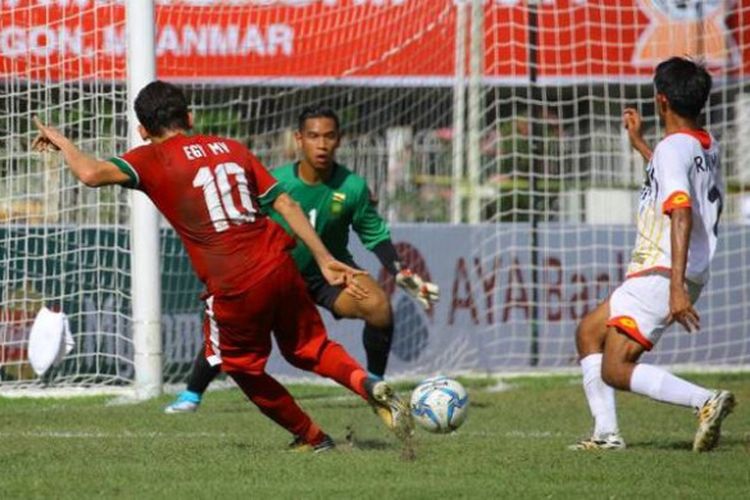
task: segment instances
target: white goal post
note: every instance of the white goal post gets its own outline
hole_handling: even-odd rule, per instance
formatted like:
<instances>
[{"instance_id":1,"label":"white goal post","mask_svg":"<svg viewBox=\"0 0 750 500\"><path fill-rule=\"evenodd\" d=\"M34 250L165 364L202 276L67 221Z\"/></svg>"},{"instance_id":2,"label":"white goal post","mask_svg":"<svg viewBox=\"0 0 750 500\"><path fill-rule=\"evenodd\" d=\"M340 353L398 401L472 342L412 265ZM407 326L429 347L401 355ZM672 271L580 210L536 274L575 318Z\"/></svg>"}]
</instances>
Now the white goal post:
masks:
<instances>
[{"instance_id":1,"label":"white goal post","mask_svg":"<svg viewBox=\"0 0 750 500\"><path fill-rule=\"evenodd\" d=\"M131 226L132 252L131 257L132 279L132 319L134 363L134 386L137 399L146 399L160 395L163 381L162 365L161 302L160 246L159 239L160 214L144 193L133 190L130 197L131 209ZM134 102L139 90L156 78L155 25L154 0L128 0L126 8L127 42L128 147L133 148L143 142L138 132L138 122L134 108Z\"/></svg>"}]
</instances>

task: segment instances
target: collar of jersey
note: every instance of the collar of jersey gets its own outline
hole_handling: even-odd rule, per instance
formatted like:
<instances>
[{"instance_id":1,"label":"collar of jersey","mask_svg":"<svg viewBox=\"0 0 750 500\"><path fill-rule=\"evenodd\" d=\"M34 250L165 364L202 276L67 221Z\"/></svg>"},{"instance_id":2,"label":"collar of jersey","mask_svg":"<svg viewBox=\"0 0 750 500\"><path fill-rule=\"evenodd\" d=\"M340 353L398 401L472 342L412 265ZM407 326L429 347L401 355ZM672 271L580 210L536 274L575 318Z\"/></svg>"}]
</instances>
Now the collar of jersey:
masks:
<instances>
[{"instance_id":1,"label":"collar of jersey","mask_svg":"<svg viewBox=\"0 0 750 500\"><path fill-rule=\"evenodd\" d=\"M299 169L300 161L296 161L293 165L293 173L295 178L301 183L308 187L314 188L320 186L328 186L330 187L329 183L335 178L339 165L338 163L334 162L331 174L326 181L314 184L311 184L304 180L299 176Z\"/></svg>"},{"instance_id":2,"label":"collar of jersey","mask_svg":"<svg viewBox=\"0 0 750 500\"><path fill-rule=\"evenodd\" d=\"M182 132L180 132L158 143L160 145L166 144L176 139L177 138L183 138L187 137L186 133Z\"/></svg>"},{"instance_id":3,"label":"collar of jersey","mask_svg":"<svg viewBox=\"0 0 750 500\"><path fill-rule=\"evenodd\" d=\"M676 131L668 135L681 134L685 134L695 138L701 145L702 149L708 149L711 147L712 139L710 135L706 130L702 129L695 130L693 129L681 129Z\"/></svg>"}]
</instances>

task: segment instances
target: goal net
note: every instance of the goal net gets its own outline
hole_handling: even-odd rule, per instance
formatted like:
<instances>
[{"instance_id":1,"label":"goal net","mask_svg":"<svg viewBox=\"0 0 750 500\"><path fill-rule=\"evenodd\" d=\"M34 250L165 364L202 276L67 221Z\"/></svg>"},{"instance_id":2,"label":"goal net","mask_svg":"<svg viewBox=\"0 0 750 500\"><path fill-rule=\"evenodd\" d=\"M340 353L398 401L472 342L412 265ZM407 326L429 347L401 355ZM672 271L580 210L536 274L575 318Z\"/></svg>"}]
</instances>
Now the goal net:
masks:
<instances>
[{"instance_id":1,"label":"goal net","mask_svg":"<svg viewBox=\"0 0 750 500\"><path fill-rule=\"evenodd\" d=\"M630 152L620 119L624 106L637 106L646 118L646 135L653 145L662 132L654 115L651 75L656 61L685 53L706 61L716 81L706 116L707 126L723 145L722 160L729 193L722 218L722 239L710 282L699 304L704 331L696 337L670 331L651 358L670 365L747 366L750 352L742 330L747 319L747 247L750 200L746 194L750 103L748 91L750 3L746 1L592 0L507 1L413 0L165 0L156 2L156 75L184 87L195 110L196 131L229 136L243 141L271 168L296 159L293 131L299 111L311 104L327 104L339 112L345 136L337 160L366 178L406 263L441 286L443 299L432 312L425 312L398 291L373 257L352 238L355 258L383 283L392 298L396 329L389 371L393 375L566 369L575 366L574 335L577 322L621 282L634 238L634 216L644 163ZM91 190L76 182L57 156L29 153L34 113L66 130L88 151L104 158L127 148L125 2L113 0L0 0L0 326L0 385L120 385L133 381L129 213L127 192L119 187ZM183 382L201 342L200 286L172 229L165 224L161 235L162 336L165 382ZM42 303L69 315L76 346L59 365L40 379L29 370L26 351L30 324ZM360 323L335 321L323 313L332 335L362 360ZM275 357L268 367L275 374L299 376Z\"/></svg>"},{"instance_id":2,"label":"goal net","mask_svg":"<svg viewBox=\"0 0 750 500\"><path fill-rule=\"evenodd\" d=\"M630 147L622 122L623 109L635 106L645 118L645 134L652 148L664 134L656 115L652 77L655 64L672 56L689 56L706 64L715 80L705 112L705 126L722 143L721 162L728 189L719 228L721 240L712 268L712 277L699 302L702 330L699 335L690 335L672 326L646 360L673 366L747 367L750 356L744 329L748 318L747 265L748 219L748 139L747 135L750 1L709 1L635 0L618 2L569 0L544 2L497 2L485 8L486 71L481 93L480 198L481 220L493 223L476 241L484 276L496 276L507 292L486 303L480 283L473 302L478 315L473 321L487 368L506 364L547 369L576 366L574 337L577 323L623 281L635 235L635 219L645 163ZM513 53L520 46L526 51L519 56Z\"/></svg>"},{"instance_id":3,"label":"goal net","mask_svg":"<svg viewBox=\"0 0 750 500\"><path fill-rule=\"evenodd\" d=\"M92 384L128 383L133 377L131 341L128 332L130 289L127 221L128 208L121 188L86 189L69 174L57 155L32 154L29 147L34 135L32 116L60 127L88 152L105 157L125 147L125 102L123 48L114 35L125 26L118 3L112 2L52 2L3 0L0 4L0 386L6 387L23 383ZM58 367L39 380L31 370L27 357L29 329L41 306L67 313L77 346Z\"/></svg>"}]
</instances>

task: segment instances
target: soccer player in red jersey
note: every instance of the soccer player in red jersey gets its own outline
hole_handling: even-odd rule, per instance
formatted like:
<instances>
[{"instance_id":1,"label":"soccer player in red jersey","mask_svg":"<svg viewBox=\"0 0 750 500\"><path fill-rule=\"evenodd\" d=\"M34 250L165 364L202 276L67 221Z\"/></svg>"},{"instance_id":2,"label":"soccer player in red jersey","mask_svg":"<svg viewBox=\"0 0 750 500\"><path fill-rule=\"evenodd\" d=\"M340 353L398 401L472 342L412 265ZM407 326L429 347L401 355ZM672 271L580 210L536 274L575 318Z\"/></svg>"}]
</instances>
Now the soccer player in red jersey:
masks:
<instances>
[{"instance_id":1,"label":"soccer player in red jersey","mask_svg":"<svg viewBox=\"0 0 750 500\"><path fill-rule=\"evenodd\" d=\"M385 382L372 378L340 345L328 339L323 322L289 253L295 241L260 211L261 206L270 206L281 215L310 250L330 284L344 284L354 297L366 293L355 281L360 272L334 259L309 224L307 217L259 162L242 144L228 138L185 134L193 125L185 96L177 86L156 80L142 89L134 102L141 136L150 142L104 162L84 153L60 132L35 120L40 134L32 146L35 150L60 149L73 174L90 187L118 184L145 192L181 237L196 273L206 287L204 329L206 359L218 365L236 381L246 395L264 414L296 436L292 445L295 449L328 450L335 444L309 417L280 383L264 371L271 348L271 330L285 359L295 366L331 379L392 413L393 429L400 437L410 434L412 425L408 408Z\"/></svg>"}]
</instances>

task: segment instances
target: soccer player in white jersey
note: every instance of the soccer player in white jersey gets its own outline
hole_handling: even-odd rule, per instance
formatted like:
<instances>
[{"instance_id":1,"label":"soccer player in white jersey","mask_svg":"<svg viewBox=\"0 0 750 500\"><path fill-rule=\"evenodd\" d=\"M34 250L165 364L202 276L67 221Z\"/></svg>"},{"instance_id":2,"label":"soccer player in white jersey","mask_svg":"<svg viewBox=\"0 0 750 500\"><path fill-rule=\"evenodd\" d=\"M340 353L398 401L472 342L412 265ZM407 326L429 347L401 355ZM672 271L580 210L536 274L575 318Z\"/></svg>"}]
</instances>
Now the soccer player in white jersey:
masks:
<instances>
[{"instance_id":1,"label":"soccer player in white jersey","mask_svg":"<svg viewBox=\"0 0 750 500\"><path fill-rule=\"evenodd\" d=\"M689 382L653 365L637 362L644 352L652 349L667 326L676 321L689 332L697 332L700 326L700 318L693 306L708 278L710 263L716 248L719 218L722 210L723 189L719 164L718 146L712 136L698 125L699 116L711 89L711 78L705 68L687 59L675 57L658 64L655 74L656 107L665 129L665 136L652 152L642 137L640 116L635 109L625 109L624 120L632 145L649 162L640 198L637 238L625 282L581 322L576 333L577 348L583 373L583 387L594 421L593 436L570 447L578 450L623 449L625 445L618 428L615 403L615 389L634 392L660 401L695 409L699 422L692 449L699 452L711 450L719 442L721 422L732 410L736 401L729 391L712 391Z\"/></svg>"}]
</instances>

